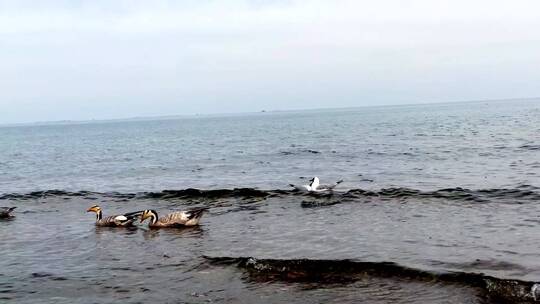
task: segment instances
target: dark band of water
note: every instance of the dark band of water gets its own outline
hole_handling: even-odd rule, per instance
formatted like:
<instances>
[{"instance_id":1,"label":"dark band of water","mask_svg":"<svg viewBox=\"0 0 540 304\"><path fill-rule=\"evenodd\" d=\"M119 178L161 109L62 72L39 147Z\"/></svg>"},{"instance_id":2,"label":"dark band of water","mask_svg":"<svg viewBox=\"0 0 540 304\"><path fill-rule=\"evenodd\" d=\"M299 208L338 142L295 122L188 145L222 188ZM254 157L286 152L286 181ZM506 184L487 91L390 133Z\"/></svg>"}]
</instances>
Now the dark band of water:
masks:
<instances>
[{"instance_id":1,"label":"dark band of water","mask_svg":"<svg viewBox=\"0 0 540 304\"><path fill-rule=\"evenodd\" d=\"M396 198L434 198L459 201L488 202L512 202L517 203L525 201L540 201L540 194L537 187L524 185L519 188L511 189L489 189L473 190L461 188L449 188L432 191L424 191L407 188L388 188L377 191L358 189L353 189L346 191L338 191L306 192L295 190L278 189L274 190L262 190L251 188L242 188L205 190L192 188L177 190L164 190L160 192L147 192L131 193L109 192L104 193L87 191L69 192L71 191L54 190L38 191L26 193L9 193L0 195L0 200L27 200L51 197L92 197L99 196L105 198L142 199L173 199L206 198L210 199L229 198L253 198L297 196L304 196L313 198L322 197L331 197L337 199L348 200L369 197Z\"/></svg>"},{"instance_id":2,"label":"dark band of water","mask_svg":"<svg viewBox=\"0 0 540 304\"><path fill-rule=\"evenodd\" d=\"M327 260L293 259L286 260L280 259L258 259L251 257L211 257L204 257L211 263L217 265L233 265L247 270L251 278L257 281L270 281L281 280L293 282L313 282L320 284L347 283L363 279L366 275L381 277L398 277L403 279L432 282L454 283L463 284L482 289L487 292L489 296L515 302L534 301L540 296L540 290L536 290L535 283L518 280L506 280L484 275L480 273L455 272L439 273L430 272L402 266L392 262L365 262L350 260Z\"/></svg>"}]
</instances>

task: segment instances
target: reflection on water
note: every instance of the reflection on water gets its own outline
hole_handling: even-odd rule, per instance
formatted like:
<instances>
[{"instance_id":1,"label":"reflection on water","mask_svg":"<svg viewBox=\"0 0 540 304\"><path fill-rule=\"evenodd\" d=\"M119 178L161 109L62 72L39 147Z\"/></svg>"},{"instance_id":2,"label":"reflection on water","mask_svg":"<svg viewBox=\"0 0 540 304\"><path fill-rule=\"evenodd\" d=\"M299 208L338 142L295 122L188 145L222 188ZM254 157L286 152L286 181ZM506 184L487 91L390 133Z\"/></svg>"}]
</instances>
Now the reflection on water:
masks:
<instances>
[{"instance_id":1,"label":"reflection on water","mask_svg":"<svg viewBox=\"0 0 540 304\"><path fill-rule=\"evenodd\" d=\"M193 226L195 227L177 228L150 229L146 227L139 228L144 231L142 234L145 240L151 240L155 238L164 237L168 239L173 240L180 237L185 238L203 238L205 233L204 229L199 226Z\"/></svg>"},{"instance_id":2,"label":"reflection on water","mask_svg":"<svg viewBox=\"0 0 540 304\"><path fill-rule=\"evenodd\" d=\"M99 236L100 235L111 233L115 233L127 235L132 235L138 233L138 228L136 227L104 227L96 226L95 229L95 234Z\"/></svg>"}]
</instances>

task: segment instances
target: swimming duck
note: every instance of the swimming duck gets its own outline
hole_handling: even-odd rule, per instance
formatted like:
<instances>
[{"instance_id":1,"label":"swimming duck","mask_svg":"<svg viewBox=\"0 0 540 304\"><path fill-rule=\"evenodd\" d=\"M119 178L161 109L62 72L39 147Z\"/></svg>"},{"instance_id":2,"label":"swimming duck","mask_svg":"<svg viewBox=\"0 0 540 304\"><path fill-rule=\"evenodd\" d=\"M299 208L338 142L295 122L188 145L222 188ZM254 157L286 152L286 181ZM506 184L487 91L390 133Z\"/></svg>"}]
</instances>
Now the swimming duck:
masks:
<instances>
[{"instance_id":1,"label":"swimming duck","mask_svg":"<svg viewBox=\"0 0 540 304\"><path fill-rule=\"evenodd\" d=\"M15 217L10 213L17 207L0 207L0 218L6 218Z\"/></svg>"},{"instance_id":2,"label":"swimming duck","mask_svg":"<svg viewBox=\"0 0 540 304\"><path fill-rule=\"evenodd\" d=\"M149 228L180 228L198 225L201 218L203 214L209 208L196 208L188 210L170 213L160 218L155 210L145 210L140 214L141 222L149 218L150 218Z\"/></svg>"},{"instance_id":3,"label":"swimming duck","mask_svg":"<svg viewBox=\"0 0 540 304\"><path fill-rule=\"evenodd\" d=\"M104 227L128 227L133 226L133 222L136 218L138 214L136 212L110 216L106 217L103 217L101 207L97 205L94 205L87 210L87 212L96 212L96 221L94 225Z\"/></svg>"},{"instance_id":4,"label":"swimming duck","mask_svg":"<svg viewBox=\"0 0 540 304\"><path fill-rule=\"evenodd\" d=\"M309 180L311 182L307 185L303 185L300 187L290 184L290 186L295 188L295 190L313 192L331 191L339 184L344 181L342 180L337 181L334 185L320 185L319 177L316 177L316 176Z\"/></svg>"}]
</instances>

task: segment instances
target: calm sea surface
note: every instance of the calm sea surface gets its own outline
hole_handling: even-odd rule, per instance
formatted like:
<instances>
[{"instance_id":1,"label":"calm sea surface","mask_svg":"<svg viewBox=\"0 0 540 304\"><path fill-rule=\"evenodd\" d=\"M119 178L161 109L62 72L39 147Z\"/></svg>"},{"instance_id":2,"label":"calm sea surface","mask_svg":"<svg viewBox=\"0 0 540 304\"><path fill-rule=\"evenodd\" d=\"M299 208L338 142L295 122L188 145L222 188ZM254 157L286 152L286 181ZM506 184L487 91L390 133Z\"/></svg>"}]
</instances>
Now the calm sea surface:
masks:
<instances>
[{"instance_id":1,"label":"calm sea surface","mask_svg":"<svg viewBox=\"0 0 540 304\"><path fill-rule=\"evenodd\" d=\"M540 100L488 102L263 113L209 117L202 116L163 120L103 122L55 125L0 127L0 206L17 206L14 219L0 221L0 302L27 303L251 303L360 303L487 303L535 301L535 283L540 281ZM211 207L198 229L150 231L144 227L132 229L95 228L87 207L98 202L106 215L151 208L161 213L197 206ZM325 184L344 179L333 194L309 194L292 191L289 184L304 184L315 175Z\"/></svg>"}]
</instances>

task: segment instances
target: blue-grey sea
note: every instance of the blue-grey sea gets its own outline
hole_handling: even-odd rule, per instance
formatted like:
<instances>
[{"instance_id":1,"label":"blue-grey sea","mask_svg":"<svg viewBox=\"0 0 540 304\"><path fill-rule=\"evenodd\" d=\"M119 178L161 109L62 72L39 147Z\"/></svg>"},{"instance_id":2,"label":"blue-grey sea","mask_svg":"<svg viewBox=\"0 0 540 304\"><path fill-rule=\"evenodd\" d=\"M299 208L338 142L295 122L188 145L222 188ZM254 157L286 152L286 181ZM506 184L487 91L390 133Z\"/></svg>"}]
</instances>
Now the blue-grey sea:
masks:
<instances>
[{"instance_id":1,"label":"blue-grey sea","mask_svg":"<svg viewBox=\"0 0 540 304\"><path fill-rule=\"evenodd\" d=\"M49 123L0 127L0 206L17 206L13 218L0 220L0 301L8 303L323 303L492 303L533 301L540 296L540 253L540 100L519 100L356 108L106 121ZM152 208L161 213L203 206L210 208L198 228L154 231L143 226L133 229L95 228L94 217L84 211L93 204L100 204L106 215ZM329 184L344 180L332 192L306 193L289 186L307 184L314 175Z\"/></svg>"}]
</instances>

